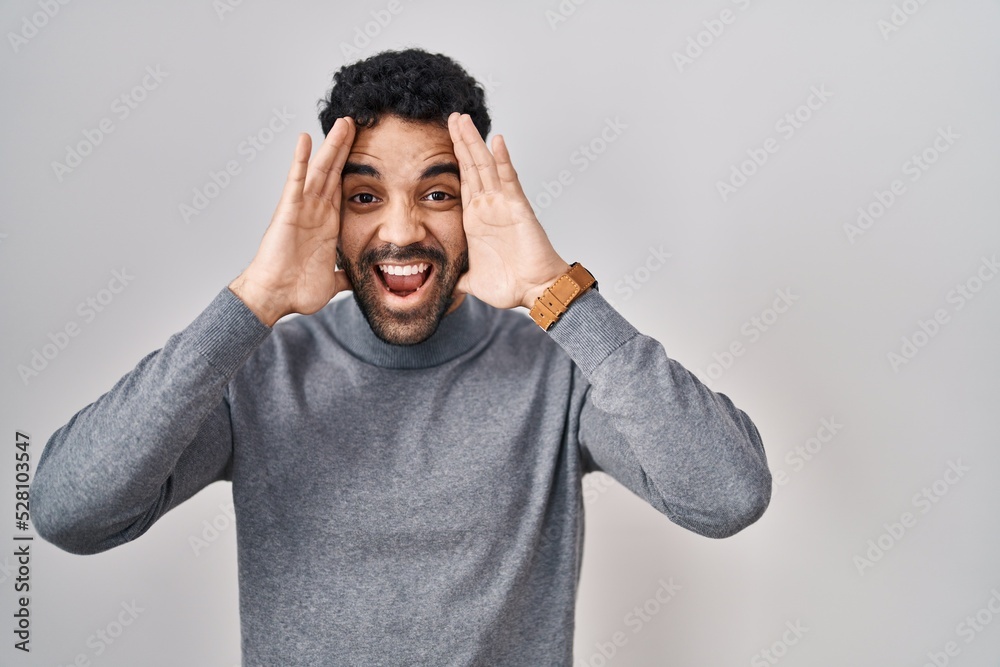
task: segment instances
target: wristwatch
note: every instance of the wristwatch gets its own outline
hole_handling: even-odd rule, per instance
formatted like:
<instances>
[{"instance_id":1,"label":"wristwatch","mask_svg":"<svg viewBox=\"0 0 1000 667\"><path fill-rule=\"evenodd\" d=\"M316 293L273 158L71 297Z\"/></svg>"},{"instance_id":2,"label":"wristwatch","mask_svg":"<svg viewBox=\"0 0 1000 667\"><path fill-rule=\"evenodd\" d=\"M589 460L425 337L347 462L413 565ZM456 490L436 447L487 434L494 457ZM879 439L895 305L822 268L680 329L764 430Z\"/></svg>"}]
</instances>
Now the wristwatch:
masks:
<instances>
[{"instance_id":1,"label":"wristwatch","mask_svg":"<svg viewBox=\"0 0 1000 667\"><path fill-rule=\"evenodd\" d=\"M567 273L558 278L536 301L530 312L532 319L544 330L548 330L568 308L571 303L592 286L596 288L596 280L590 272L577 262L574 262Z\"/></svg>"}]
</instances>

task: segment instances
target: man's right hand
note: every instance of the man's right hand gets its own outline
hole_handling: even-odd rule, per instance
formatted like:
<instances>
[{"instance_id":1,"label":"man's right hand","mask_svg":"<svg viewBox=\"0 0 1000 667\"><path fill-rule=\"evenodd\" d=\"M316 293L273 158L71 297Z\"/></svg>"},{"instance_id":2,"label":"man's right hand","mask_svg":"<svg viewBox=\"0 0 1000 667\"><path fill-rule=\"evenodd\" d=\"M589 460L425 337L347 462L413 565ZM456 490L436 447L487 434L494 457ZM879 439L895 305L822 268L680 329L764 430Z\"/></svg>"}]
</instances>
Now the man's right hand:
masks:
<instances>
[{"instance_id":1,"label":"man's right hand","mask_svg":"<svg viewBox=\"0 0 1000 667\"><path fill-rule=\"evenodd\" d=\"M352 288L345 273L335 269L341 205L341 173L355 138L355 125L352 118L338 118L315 156L310 161L311 139L305 132L299 135L293 160L281 198L254 258L248 267L229 285L229 289L237 296L269 327L289 313L311 314L321 309L338 292Z\"/></svg>"}]
</instances>

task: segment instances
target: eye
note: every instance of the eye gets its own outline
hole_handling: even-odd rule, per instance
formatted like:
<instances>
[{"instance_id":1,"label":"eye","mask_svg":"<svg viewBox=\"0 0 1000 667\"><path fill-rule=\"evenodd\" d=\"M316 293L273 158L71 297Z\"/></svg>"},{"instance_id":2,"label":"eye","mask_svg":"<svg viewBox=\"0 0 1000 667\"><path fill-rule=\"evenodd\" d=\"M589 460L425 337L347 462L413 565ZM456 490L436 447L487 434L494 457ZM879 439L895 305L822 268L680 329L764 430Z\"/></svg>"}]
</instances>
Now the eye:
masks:
<instances>
[{"instance_id":1,"label":"eye","mask_svg":"<svg viewBox=\"0 0 1000 667\"><path fill-rule=\"evenodd\" d=\"M349 201L353 201L360 204L370 204L375 203L376 198L373 194L364 192L363 193L359 193L349 198Z\"/></svg>"},{"instance_id":2,"label":"eye","mask_svg":"<svg viewBox=\"0 0 1000 667\"><path fill-rule=\"evenodd\" d=\"M430 200L440 202L447 201L455 197L449 193L442 191L435 191L426 196L432 199Z\"/></svg>"}]
</instances>

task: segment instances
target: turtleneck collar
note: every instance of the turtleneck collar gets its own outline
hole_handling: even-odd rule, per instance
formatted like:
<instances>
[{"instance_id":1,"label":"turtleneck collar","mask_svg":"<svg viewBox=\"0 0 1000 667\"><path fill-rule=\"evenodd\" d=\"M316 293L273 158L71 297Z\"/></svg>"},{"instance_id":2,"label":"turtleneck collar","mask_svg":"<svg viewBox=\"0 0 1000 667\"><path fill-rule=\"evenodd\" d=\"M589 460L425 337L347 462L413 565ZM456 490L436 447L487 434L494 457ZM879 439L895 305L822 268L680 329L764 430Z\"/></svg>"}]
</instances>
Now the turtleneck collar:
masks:
<instances>
[{"instance_id":1,"label":"turtleneck collar","mask_svg":"<svg viewBox=\"0 0 1000 667\"><path fill-rule=\"evenodd\" d=\"M351 354L365 362L382 368L405 369L419 369L439 365L457 357L471 349L475 344L485 338L494 314L494 308L467 293L461 304L452 312L443 317L436 331L426 341L413 345L395 345L384 342L375 335L360 309L353 295L334 302L326 309L328 322L334 338L346 348Z\"/></svg>"}]
</instances>

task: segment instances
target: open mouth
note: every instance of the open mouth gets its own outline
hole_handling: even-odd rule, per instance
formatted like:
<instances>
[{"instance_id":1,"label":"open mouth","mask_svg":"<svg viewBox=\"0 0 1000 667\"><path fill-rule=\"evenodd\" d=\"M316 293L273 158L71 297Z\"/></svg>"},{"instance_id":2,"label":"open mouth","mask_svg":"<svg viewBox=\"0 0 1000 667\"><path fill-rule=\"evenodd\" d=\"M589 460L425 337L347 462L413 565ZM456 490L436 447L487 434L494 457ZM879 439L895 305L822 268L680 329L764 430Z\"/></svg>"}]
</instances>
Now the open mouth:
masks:
<instances>
[{"instance_id":1,"label":"open mouth","mask_svg":"<svg viewBox=\"0 0 1000 667\"><path fill-rule=\"evenodd\" d=\"M385 291L397 297L406 298L421 292L423 287L428 283L434 270L433 265L427 262L412 262L410 263L388 263L376 264L373 269Z\"/></svg>"}]
</instances>

